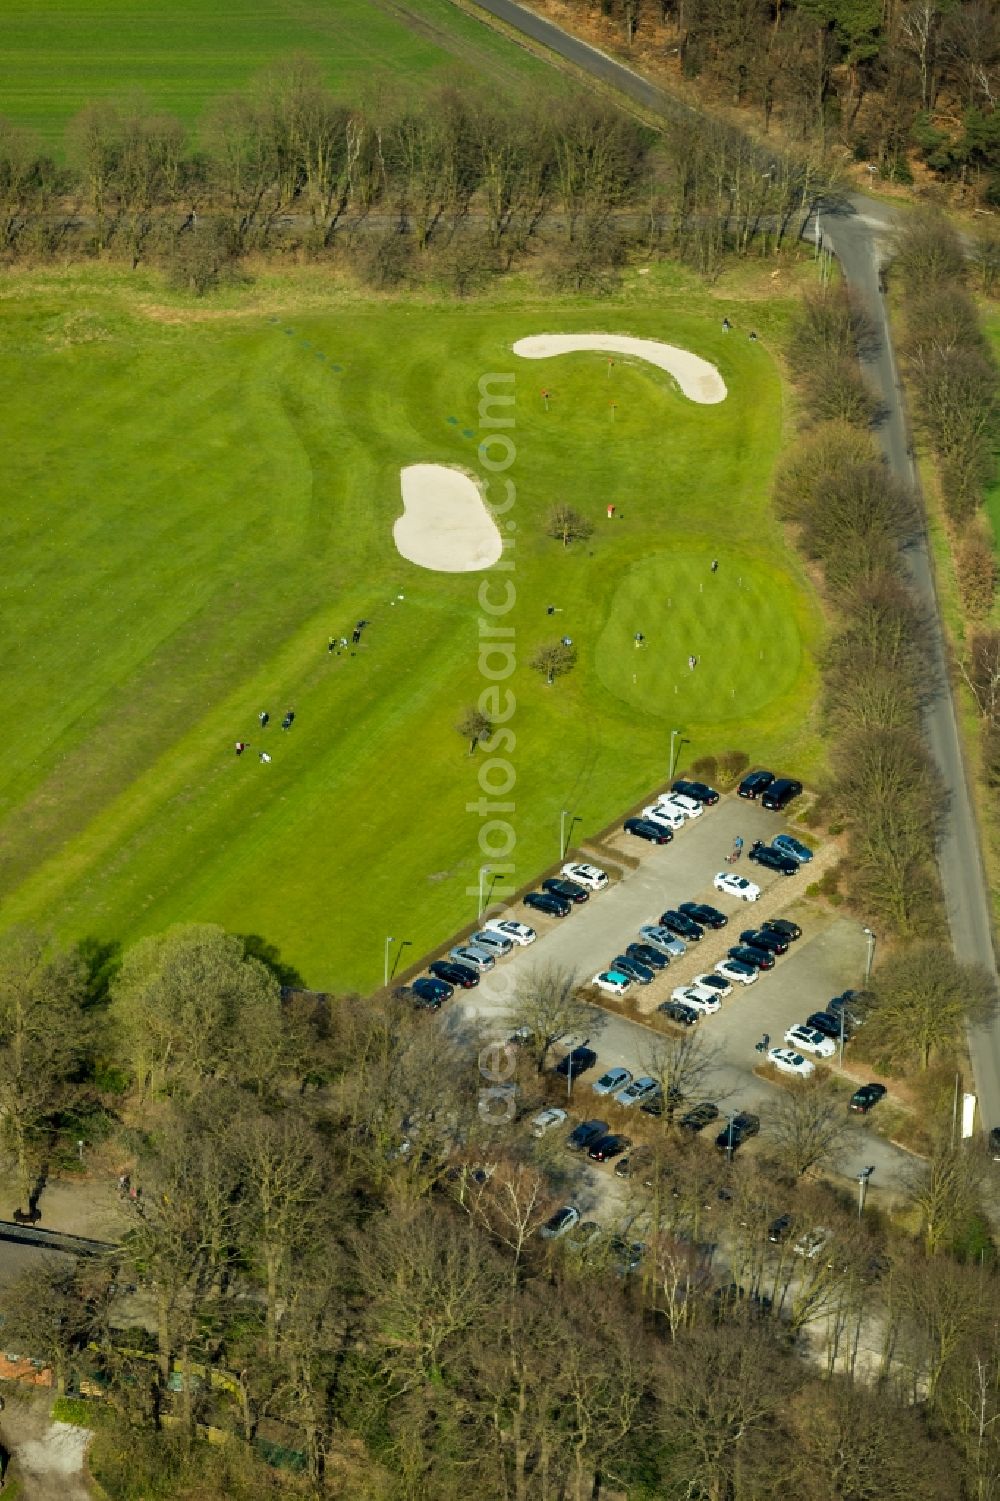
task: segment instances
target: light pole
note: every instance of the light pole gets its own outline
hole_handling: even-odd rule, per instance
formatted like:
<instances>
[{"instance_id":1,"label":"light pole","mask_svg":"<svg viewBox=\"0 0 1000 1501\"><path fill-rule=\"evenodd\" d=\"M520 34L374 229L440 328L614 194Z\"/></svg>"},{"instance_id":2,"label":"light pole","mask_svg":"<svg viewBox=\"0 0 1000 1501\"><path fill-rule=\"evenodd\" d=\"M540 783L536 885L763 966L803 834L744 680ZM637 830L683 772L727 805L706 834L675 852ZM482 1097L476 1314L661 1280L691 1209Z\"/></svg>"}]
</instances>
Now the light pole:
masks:
<instances>
[{"instance_id":1,"label":"light pole","mask_svg":"<svg viewBox=\"0 0 1000 1501\"><path fill-rule=\"evenodd\" d=\"M385 937L384 954L384 984L387 988L389 981L389 954L391 945L395 940L391 935Z\"/></svg>"},{"instance_id":2,"label":"light pole","mask_svg":"<svg viewBox=\"0 0 1000 1501\"><path fill-rule=\"evenodd\" d=\"M668 780L672 780L674 772L675 758L675 745L676 739L680 732L676 729L672 729L670 743L670 756Z\"/></svg>"},{"instance_id":3,"label":"light pole","mask_svg":"<svg viewBox=\"0 0 1000 1501\"><path fill-rule=\"evenodd\" d=\"M840 1009L839 1016L839 1066L842 1071L843 1068L843 1060L845 1040L845 1006L842 1002Z\"/></svg>"},{"instance_id":4,"label":"light pole","mask_svg":"<svg viewBox=\"0 0 1000 1501\"><path fill-rule=\"evenodd\" d=\"M564 858L566 849L565 826L565 821L570 815L568 810L562 810L560 816L560 859Z\"/></svg>"},{"instance_id":5,"label":"light pole","mask_svg":"<svg viewBox=\"0 0 1000 1501\"><path fill-rule=\"evenodd\" d=\"M859 1187L858 1219L862 1219L869 1181L875 1170L875 1165L871 1165L866 1167L858 1174L857 1179Z\"/></svg>"},{"instance_id":6,"label":"light pole","mask_svg":"<svg viewBox=\"0 0 1000 1501\"><path fill-rule=\"evenodd\" d=\"M481 918L484 904L483 889L484 877L491 873L491 867L487 866L480 867L479 876L478 909L478 917Z\"/></svg>"},{"instance_id":7,"label":"light pole","mask_svg":"<svg viewBox=\"0 0 1000 1501\"><path fill-rule=\"evenodd\" d=\"M867 987L870 980L875 952L876 944L876 934L869 928L864 926L863 930L868 942L868 948L865 972L865 986Z\"/></svg>"}]
</instances>

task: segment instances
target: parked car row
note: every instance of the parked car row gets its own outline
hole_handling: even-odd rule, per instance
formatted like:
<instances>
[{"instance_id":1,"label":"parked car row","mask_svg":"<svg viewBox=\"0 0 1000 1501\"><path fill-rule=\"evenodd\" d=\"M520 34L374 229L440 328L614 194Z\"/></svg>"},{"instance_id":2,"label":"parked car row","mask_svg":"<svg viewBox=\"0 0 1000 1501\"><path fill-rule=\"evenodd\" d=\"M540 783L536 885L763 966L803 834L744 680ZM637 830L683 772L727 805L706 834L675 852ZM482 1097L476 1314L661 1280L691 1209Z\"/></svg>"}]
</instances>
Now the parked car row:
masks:
<instances>
[{"instance_id":1,"label":"parked car row","mask_svg":"<svg viewBox=\"0 0 1000 1501\"><path fill-rule=\"evenodd\" d=\"M777 957L786 953L790 945L801 936L801 928L789 919L767 919L757 927L743 930L740 934L740 942L729 949L726 957L715 965L714 970L696 975L693 981L674 990L669 999L660 1004L659 1011L677 1024L685 1026L693 1025L701 1016L715 1014L720 1008L721 1000L731 993L734 984L751 985L761 973L773 968ZM698 904L684 903L679 911L690 914ZM723 922L712 926L725 925L729 920L723 917Z\"/></svg>"},{"instance_id":2,"label":"parked car row","mask_svg":"<svg viewBox=\"0 0 1000 1501\"><path fill-rule=\"evenodd\" d=\"M740 797L750 800L760 799L762 806L771 811L783 811L793 799L802 794L802 784L795 779L784 777L776 777L774 773L768 770L759 769L751 772L740 782L737 790Z\"/></svg>"},{"instance_id":3,"label":"parked car row","mask_svg":"<svg viewBox=\"0 0 1000 1501\"><path fill-rule=\"evenodd\" d=\"M537 931L527 924L507 917L489 919L463 943L451 949L446 957L433 961L428 967L428 975L420 977L396 993L408 996L419 1006L436 1009L452 996L456 988L470 989L478 985L482 975L495 967L497 960L509 954L517 947L525 947L536 941ZM609 883L607 873L592 864L571 862L563 865L559 876L545 879L539 891L529 892L524 899L525 905L547 915L562 917L589 899L590 894L606 888Z\"/></svg>"},{"instance_id":4,"label":"parked car row","mask_svg":"<svg viewBox=\"0 0 1000 1501\"><path fill-rule=\"evenodd\" d=\"M661 794L654 802L643 809L640 816L627 819L623 825L626 833L655 844L665 844L671 841L674 833L683 826L686 821L700 817L706 808L719 802L719 793L707 784L700 782L678 780L673 782L670 793Z\"/></svg>"}]
</instances>

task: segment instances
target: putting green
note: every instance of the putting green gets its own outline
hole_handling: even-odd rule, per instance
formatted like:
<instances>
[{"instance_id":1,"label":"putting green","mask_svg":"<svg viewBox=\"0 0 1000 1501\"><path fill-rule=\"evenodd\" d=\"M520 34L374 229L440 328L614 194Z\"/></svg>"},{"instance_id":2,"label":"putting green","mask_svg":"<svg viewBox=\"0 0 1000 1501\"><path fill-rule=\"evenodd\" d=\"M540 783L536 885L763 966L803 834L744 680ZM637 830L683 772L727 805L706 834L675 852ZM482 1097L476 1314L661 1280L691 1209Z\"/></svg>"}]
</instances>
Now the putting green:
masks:
<instances>
[{"instance_id":1,"label":"putting green","mask_svg":"<svg viewBox=\"0 0 1000 1501\"><path fill-rule=\"evenodd\" d=\"M759 715L771 704L794 692L804 665L802 644L797 622L796 585L781 567L753 561L745 554L685 547L648 557L630 568L613 596L607 622L595 646L598 675L609 690L637 710L672 720L710 717L720 724ZM713 558L720 562L717 573L710 570ZM645 639L636 645L637 632Z\"/></svg>"},{"instance_id":2,"label":"putting green","mask_svg":"<svg viewBox=\"0 0 1000 1501\"><path fill-rule=\"evenodd\" d=\"M519 295L470 301L346 297L317 272L228 291L193 308L148 276L98 271L8 279L0 295L0 362L7 460L0 474L0 624L21 650L0 656L6 739L0 765L0 918L123 943L177 921L209 920L266 938L313 985L333 990L381 983L385 942L404 965L474 915L480 866L498 864L480 842L486 782L511 826L513 880L526 881L557 857L561 811L573 812L577 838L602 827L665 777L669 726L683 730L683 759L734 748L807 776L820 757L812 719L820 613L769 509L769 483L781 435L781 380L765 345L722 335L716 305L695 286L636 285L620 302ZM478 473L496 502L512 479L517 499L500 520L512 570L436 575L401 559L392 543L404 466L434 462ZM685 400L665 371L582 352L534 366L511 353L514 340L544 331L589 332L597 328L665 340L716 364L730 395L714 407ZM501 747L471 756L454 726L491 683L480 666L483 581L503 601L517 664L502 685L517 701ZM550 687L529 663L540 645L565 633L579 648L576 670ZM593 537L567 549L546 534L545 518L556 503L569 502L593 522ZM513 429L490 428L480 408L482 379L515 396ZM696 672L662 677L669 642L703 659ZM361 617L371 621L355 656L326 650ZM510 431L511 469L489 474L480 447L501 464L505 449L488 441ZM711 554L723 560L714 594L707 589ZM745 561L746 599L727 586ZM650 639L643 653L629 644L637 628Z\"/></svg>"}]
</instances>

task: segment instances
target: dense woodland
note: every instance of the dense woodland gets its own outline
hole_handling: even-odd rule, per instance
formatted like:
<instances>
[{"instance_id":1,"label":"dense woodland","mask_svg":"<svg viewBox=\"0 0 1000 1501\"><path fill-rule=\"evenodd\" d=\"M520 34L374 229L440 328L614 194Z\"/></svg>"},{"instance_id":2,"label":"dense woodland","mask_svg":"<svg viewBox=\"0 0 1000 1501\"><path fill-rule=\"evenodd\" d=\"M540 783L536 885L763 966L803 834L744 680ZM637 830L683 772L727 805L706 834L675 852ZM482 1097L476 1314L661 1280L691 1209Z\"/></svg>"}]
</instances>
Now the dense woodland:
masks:
<instances>
[{"instance_id":1,"label":"dense woodland","mask_svg":"<svg viewBox=\"0 0 1000 1501\"><path fill-rule=\"evenodd\" d=\"M857 161L873 165L884 178L907 184L918 175L954 190L959 196L991 206L1000 201L1000 11L984 0L791 0L599 0L567 0L560 13L572 23L600 16L619 38L692 84L691 97L728 107L756 132L827 146L844 143Z\"/></svg>"},{"instance_id":2,"label":"dense woodland","mask_svg":"<svg viewBox=\"0 0 1000 1501\"><path fill-rule=\"evenodd\" d=\"M727 1163L711 1142L678 1130L675 1109L628 1125L647 1134L644 1168L623 1185L628 1217L642 1215L643 1259L605 1237L588 1247L538 1238L543 1221L571 1190L573 1161L558 1138L534 1139L525 1121L549 1096L553 1039L580 1023L581 1004L567 975L539 970L520 987L511 1020L533 1027L534 1046L509 1053L519 1119L491 1125L479 1108L483 1038L452 1034L404 1000L282 994L277 956L213 927L185 927L140 942L123 956L91 945L64 951L24 933L8 935L0 951L0 1141L24 1202L43 1204L46 1175L77 1163L77 1139L90 1176L128 1174L123 1244L106 1256L36 1269L1 1295L5 1349L31 1354L53 1371L58 1391L90 1393L81 1416L98 1427L93 1468L112 1497L322 1493L375 1501L611 1496L743 1501L785 1490L803 1501L995 1497L1000 1464L1000 1327L993 1252L978 1206L987 1161L941 1137L912 1175L903 1229L857 1211L815 1175L843 1139L844 1100L826 1086L778 1092L759 1153ZM700 1038L654 1037L649 1063L665 1086L695 1097L711 1059ZM898 1020L923 980L887 972L876 991L870 1020L888 1055L905 1062L910 1045ZM819 1222L835 1233L822 1257L795 1256L793 1239ZM954 972L923 992L928 1014L967 977ZM259 1453L301 1455L300 1475L268 1470ZM790 1237L773 1246L767 1228L781 1211L793 1217ZM201 1442L209 1426L228 1444Z\"/></svg>"}]
</instances>

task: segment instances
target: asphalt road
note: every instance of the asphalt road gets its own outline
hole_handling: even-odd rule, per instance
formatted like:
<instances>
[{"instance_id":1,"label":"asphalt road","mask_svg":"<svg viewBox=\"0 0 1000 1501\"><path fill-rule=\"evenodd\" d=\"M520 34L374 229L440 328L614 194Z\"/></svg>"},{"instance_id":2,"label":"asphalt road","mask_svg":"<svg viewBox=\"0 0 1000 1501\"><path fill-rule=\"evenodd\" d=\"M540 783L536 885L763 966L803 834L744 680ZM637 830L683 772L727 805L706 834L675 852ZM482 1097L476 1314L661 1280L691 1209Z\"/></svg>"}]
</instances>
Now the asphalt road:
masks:
<instances>
[{"instance_id":1,"label":"asphalt road","mask_svg":"<svg viewBox=\"0 0 1000 1501\"><path fill-rule=\"evenodd\" d=\"M939 862L952 941L958 960L984 968L998 982L990 900L946 662L944 638L926 539L920 536L906 550L906 562L915 591L932 621L930 670L937 688L926 710L924 729L948 797ZM864 362L865 370L887 413L877 435L892 473L906 484L916 484L916 471L909 448L903 401L884 302L879 285L879 266L888 256L888 242L893 226L892 210L860 194L851 196L840 212L821 214L824 243L835 252L851 289L868 305L881 336L879 350ZM476 0L481 8L637 103L668 118L693 112L621 63L511 0ZM982 1127L1000 1124L1000 1013L991 1025L971 1029L969 1039Z\"/></svg>"},{"instance_id":2,"label":"asphalt road","mask_svg":"<svg viewBox=\"0 0 1000 1501\"><path fill-rule=\"evenodd\" d=\"M804 936L751 987L736 986L718 1013L697 1023L700 1035L717 1051L704 1093L724 1110L750 1109L760 1114L764 1135L778 1086L754 1074L756 1042L768 1031L773 1045L781 1043L785 1029L825 1006L830 997L862 979L867 946L860 924L831 916L822 904L804 897L809 871L788 878L762 870L744 857L737 869L762 887L760 901L745 904L715 891L712 883L737 832L749 843L754 836L771 838L787 825L780 816L731 795L678 832L671 844L657 848L632 843L644 852L640 866L561 920L543 919L518 905L510 914L535 926L539 940L500 961L473 992L458 993L450 1006L455 1019L475 1020L486 1035L495 1021L497 1042L505 1043L511 1031L509 1013L518 982L537 967L564 966L586 981L666 908L687 900L706 900L730 916L727 928L692 945L649 986L636 989L642 1011L649 1011L675 987L712 966L738 938L740 930L778 912L795 918ZM658 1035L630 1018L595 1007L586 1036L599 1056L599 1065L573 1084L574 1108L586 1115L602 1115L590 1085L606 1067L622 1065L636 1075L649 1071L646 1061ZM899 1188L912 1159L874 1131L868 1119L851 1118L849 1138L836 1168L848 1179L870 1163L877 1167L873 1190Z\"/></svg>"}]
</instances>

